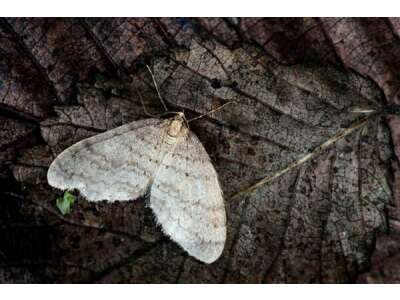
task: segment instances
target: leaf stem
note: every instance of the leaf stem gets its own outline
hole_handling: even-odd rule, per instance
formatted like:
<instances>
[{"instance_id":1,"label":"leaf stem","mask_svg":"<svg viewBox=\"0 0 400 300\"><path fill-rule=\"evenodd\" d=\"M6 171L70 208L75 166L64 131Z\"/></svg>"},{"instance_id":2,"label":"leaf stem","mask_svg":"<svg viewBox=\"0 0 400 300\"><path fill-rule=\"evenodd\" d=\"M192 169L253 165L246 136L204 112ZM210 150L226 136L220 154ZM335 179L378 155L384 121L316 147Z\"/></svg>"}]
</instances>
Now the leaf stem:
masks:
<instances>
[{"instance_id":1,"label":"leaf stem","mask_svg":"<svg viewBox=\"0 0 400 300\"><path fill-rule=\"evenodd\" d=\"M298 160L291 163L286 167L269 176L265 177L249 187L242 190L232 195L229 200L235 199L243 195L251 193L263 185L270 182L295 168L305 163L310 160L323 151L341 139L367 124L370 119L378 114L372 114L351 124L349 127L341 131L332 137L315 148L312 152L307 154Z\"/></svg>"}]
</instances>

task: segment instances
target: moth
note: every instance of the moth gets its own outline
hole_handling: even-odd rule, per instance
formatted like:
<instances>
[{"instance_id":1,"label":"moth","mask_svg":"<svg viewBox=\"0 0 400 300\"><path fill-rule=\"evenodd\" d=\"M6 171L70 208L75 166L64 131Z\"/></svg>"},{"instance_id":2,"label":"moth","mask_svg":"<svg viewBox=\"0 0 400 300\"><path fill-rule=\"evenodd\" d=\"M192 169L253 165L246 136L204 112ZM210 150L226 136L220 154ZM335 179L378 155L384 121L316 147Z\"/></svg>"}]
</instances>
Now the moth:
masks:
<instances>
[{"instance_id":1,"label":"moth","mask_svg":"<svg viewBox=\"0 0 400 300\"><path fill-rule=\"evenodd\" d=\"M223 197L217 174L204 147L195 134L189 130L188 122L183 112L179 112L169 119L150 118L132 122L81 141L64 150L50 165L47 175L48 184L62 190L77 189L88 201L100 201L133 200L149 192L149 205L154 213L157 223L161 225L163 232L182 247L188 254L205 263L211 263L219 258L224 248L226 237L226 215Z\"/></svg>"}]
</instances>

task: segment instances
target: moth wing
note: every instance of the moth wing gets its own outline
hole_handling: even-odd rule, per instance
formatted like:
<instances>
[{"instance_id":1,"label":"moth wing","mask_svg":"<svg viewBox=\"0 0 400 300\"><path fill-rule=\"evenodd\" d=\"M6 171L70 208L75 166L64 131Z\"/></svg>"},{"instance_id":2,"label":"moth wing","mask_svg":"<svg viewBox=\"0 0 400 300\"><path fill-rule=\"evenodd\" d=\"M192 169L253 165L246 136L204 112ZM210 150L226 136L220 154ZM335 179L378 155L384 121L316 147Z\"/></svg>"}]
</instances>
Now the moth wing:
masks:
<instances>
[{"instance_id":1,"label":"moth wing","mask_svg":"<svg viewBox=\"0 0 400 300\"><path fill-rule=\"evenodd\" d=\"M226 216L222 193L216 172L204 147L195 135L189 131L187 136L178 143L174 151L166 155L155 176L150 195L150 206L154 212L158 222L162 227L164 232L168 235L192 256L206 263L212 263L222 254L226 237Z\"/></svg>"},{"instance_id":2,"label":"moth wing","mask_svg":"<svg viewBox=\"0 0 400 300\"><path fill-rule=\"evenodd\" d=\"M73 189L78 189L82 195L91 201L110 200L108 201L134 199L144 194L160 161L162 138L164 121L157 119L146 119L129 123L106 132L83 140L64 150L51 164L47 174L48 183L52 186L62 190Z\"/></svg>"}]
</instances>

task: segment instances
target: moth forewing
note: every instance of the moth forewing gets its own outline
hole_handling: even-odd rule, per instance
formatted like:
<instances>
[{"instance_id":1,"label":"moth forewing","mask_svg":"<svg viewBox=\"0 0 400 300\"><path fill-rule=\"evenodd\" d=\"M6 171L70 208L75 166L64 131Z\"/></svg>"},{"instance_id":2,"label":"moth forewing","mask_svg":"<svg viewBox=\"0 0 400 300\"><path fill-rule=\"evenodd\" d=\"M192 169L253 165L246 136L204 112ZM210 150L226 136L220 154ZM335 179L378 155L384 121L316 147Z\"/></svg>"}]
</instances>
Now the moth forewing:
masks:
<instances>
[{"instance_id":1,"label":"moth forewing","mask_svg":"<svg viewBox=\"0 0 400 300\"><path fill-rule=\"evenodd\" d=\"M210 161L209 157L201 143L193 133L188 130L184 137L178 141L174 150L166 156L156 174L155 179L151 188L150 205L163 229L163 231L184 248L189 254L206 263L210 263L216 260L221 254L224 247L226 236L226 216L222 193L215 170Z\"/></svg>"},{"instance_id":2,"label":"moth forewing","mask_svg":"<svg viewBox=\"0 0 400 300\"><path fill-rule=\"evenodd\" d=\"M150 188L150 206L163 230L167 234L192 256L206 263L211 263L219 257L224 247L226 236L226 219L224 203L216 172L202 144L189 129L183 113L178 113L168 120L148 119L133 122L81 141L66 149L52 163L48 172L48 181L50 185L63 190L77 189L88 201L98 201L133 200L144 194Z\"/></svg>"}]
</instances>

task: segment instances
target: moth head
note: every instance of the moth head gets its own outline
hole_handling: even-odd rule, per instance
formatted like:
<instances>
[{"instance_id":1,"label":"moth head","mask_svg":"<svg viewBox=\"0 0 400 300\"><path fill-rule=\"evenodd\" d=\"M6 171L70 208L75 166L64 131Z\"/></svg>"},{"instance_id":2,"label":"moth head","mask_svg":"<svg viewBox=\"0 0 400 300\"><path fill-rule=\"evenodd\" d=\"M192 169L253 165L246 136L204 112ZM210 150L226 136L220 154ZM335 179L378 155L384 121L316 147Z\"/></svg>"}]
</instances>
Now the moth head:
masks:
<instances>
[{"instance_id":1,"label":"moth head","mask_svg":"<svg viewBox=\"0 0 400 300\"><path fill-rule=\"evenodd\" d=\"M185 118L185 116L183 112L177 112L176 115L175 119L176 118L177 119L184 120Z\"/></svg>"}]
</instances>

